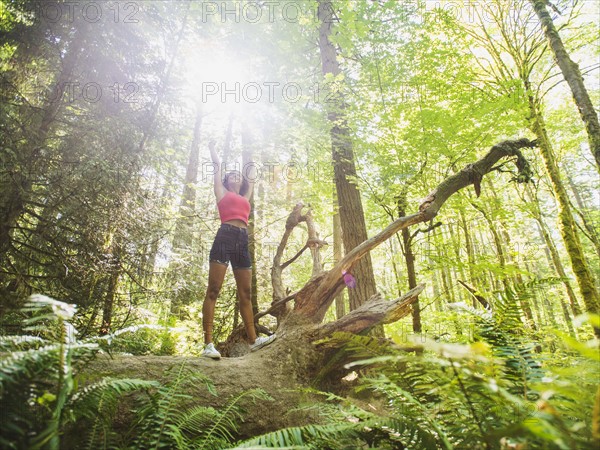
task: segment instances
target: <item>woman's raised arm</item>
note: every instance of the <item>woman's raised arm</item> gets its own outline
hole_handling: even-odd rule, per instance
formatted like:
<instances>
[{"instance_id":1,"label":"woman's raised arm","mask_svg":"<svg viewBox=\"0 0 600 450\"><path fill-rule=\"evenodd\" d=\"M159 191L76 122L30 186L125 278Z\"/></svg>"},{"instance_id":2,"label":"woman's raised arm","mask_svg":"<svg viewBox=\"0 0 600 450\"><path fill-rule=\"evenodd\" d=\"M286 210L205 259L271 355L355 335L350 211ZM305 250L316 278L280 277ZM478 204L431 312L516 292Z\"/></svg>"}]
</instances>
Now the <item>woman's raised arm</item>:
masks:
<instances>
[{"instance_id":1,"label":"woman's raised arm","mask_svg":"<svg viewBox=\"0 0 600 450\"><path fill-rule=\"evenodd\" d=\"M244 195L249 201L251 198L256 180L257 180L258 172L256 166L254 162L247 162L244 167L242 175L248 184L248 188Z\"/></svg>"},{"instance_id":2,"label":"woman's raised arm","mask_svg":"<svg viewBox=\"0 0 600 450\"><path fill-rule=\"evenodd\" d=\"M214 173L213 177L214 191L216 198L217 203L222 199L226 192L223 182L221 163L218 155L215 149L215 142L216 141L212 140L208 143L209 147L212 163L213 162Z\"/></svg>"}]
</instances>

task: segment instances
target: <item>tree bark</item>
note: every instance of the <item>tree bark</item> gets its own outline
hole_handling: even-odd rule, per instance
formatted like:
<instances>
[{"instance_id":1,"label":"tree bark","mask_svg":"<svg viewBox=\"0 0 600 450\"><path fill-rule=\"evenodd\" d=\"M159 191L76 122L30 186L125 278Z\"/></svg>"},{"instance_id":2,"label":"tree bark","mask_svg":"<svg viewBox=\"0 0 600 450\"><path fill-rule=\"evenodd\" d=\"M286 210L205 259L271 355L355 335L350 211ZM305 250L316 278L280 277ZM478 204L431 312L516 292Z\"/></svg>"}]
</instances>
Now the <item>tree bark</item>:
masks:
<instances>
[{"instance_id":1,"label":"tree bark","mask_svg":"<svg viewBox=\"0 0 600 450\"><path fill-rule=\"evenodd\" d=\"M108 250L109 259L108 284L106 292L103 300L102 317L102 322L99 333L101 335L107 335L112 331L113 319L113 315L119 282L122 271L121 264L121 247L120 238L114 230L109 236L110 243Z\"/></svg>"},{"instance_id":2,"label":"tree bark","mask_svg":"<svg viewBox=\"0 0 600 450\"><path fill-rule=\"evenodd\" d=\"M256 240L255 233L256 229L255 224L256 220L255 215L255 188L250 199L251 208L248 225L249 247L249 251L252 263L251 296L251 301L254 314L258 314L258 288L256 264ZM242 126L242 174L247 177L249 173L248 171L254 163L254 154L250 132L244 122ZM252 180L254 183L258 180Z\"/></svg>"},{"instance_id":3,"label":"tree bark","mask_svg":"<svg viewBox=\"0 0 600 450\"><path fill-rule=\"evenodd\" d=\"M367 239L367 234L361 197L355 181L357 175L352 143L346 117L346 106L337 87L332 82L330 86L332 90L327 102L328 118L331 127L332 155L335 182L339 208L340 220L345 251L348 252ZM333 6L330 0L318 0L318 18L320 22L319 39L319 44L323 76L331 75L335 77L342 73L337 59L337 51L330 39L333 21ZM376 293L376 287L370 255L366 254L356 265L353 269L353 274L357 281L357 287L349 291L349 302L350 310L356 309L365 301Z\"/></svg>"},{"instance_id":4,"label":"tree bark","mask_svg":"<svg viewBox=\"0 0 600 450\"><path fill-rule=\"evenodd\" d=\"M584 84L582 76L578 66L570 57L566 50L558 32L555 27L552 19L546 8L547 0L530 0L538 17L549 44L555 56L555 60L570 88L581 117L585 125L591 151L595 159L597 169L600 173L600 124L598 119L598 115L595 109Z\"/></svg>"},{"instance_id":5,"label":"tree bark","mask_svg":"<svg viewBox=\"0 0 600 450\"><path fill-rule=\"evenodd\" d=\"M407 228L406 228L401 231L403 244L404 254L407 271L409 289L413 289L417 286L415 266L415 256L412 250L412 241L413 239ZM417 297L412 306L412 322L413 332L420 333L422 328L421 323L421 318L419 301ZM406 214L407 200L405 191L397 200L397 208L399 217L404 217Z\"/></svg>"},{"instance_id":6,"label":"tree bark","mask_svg":"<svg viewBox=\"0 0 600 450\"><path fill-rule=\"evenodd\" d=\"M573 194L576 201L577 207L573 206L573 208L582 221L584 230L582 228L583 235L590 240L594 247L597 256L600 258L600 239L599 230L591 224L588 214L586 212L586 208L580 195L577 187L573 181L570 175L566 175L566 179Z\"/></svg>"},{"instance_id":7,"label":"tree bark","mask_svg":"<svg viewBox=\"0 0 600 450\"><path fill-rule=\"evenodd\" d=\"M460 220L459 225L463 230L465 238L465 248L467 253L470 283L477 286L481 284L475 270L475 262L474 251L470 232L469 232L464 212L462 209L459 209L459 214ZM477 307L477 303L475 299L473 299L473 307Z\"/></svg>"},{"instance_id":8,"label":"tree bark","mask_svg":"<svg viewBox=\"0 0 600 450\"><path fill-rule=\"evenodd\" d=\"M197 108L192 139L180 205L173 238L173 249L188 251L192 258L196 255L191 251L194 245L193 238L195 205L196 201L196 190L195 185L198 180L199 158L200 141L202 121L202 109L199 104ZM188 289L178 289L171 302L170 312L182 319L184 316L181 308L185 303L189 302L190 292ZM179 261L174 264L180 265Z\"/></svg>"},{"instance_id":9,"label":"tree bark","mask_svg":"<svg viewBox=\"0 0 600 450\"><path fill-rule=\"evenodd\" d=\"M193 244L192 236L193 224L193 215L195 208L196 191L195 186L198 180L199 158L200 136L202 121L202 108L198 105L194 127L193 136L189 155L181 201L179 209L179 216L176 225L173 240L173 248L177 249L184 248L190 248Z\"/></svg>"},{"instance_id":10,"label":"tree bark","mask_svg":"<svg viewBox=\"0 0 600 450\"><path fill-rule=\"evenodd\" d=\"M559 216L561 233L570 258L571 262L587 311L592 314L598 314L600 310L600 297L596 288L576 230L568 196L558 169L551 144L547 134L545 124L539 110L539 106L529 85L528 80L524 80L527 92L530 115L529 121L531 129L538 138L539 147L559 206ZM600 337L600 330L596 331Z\"/></svg>"},{"instance_id":11,"label":"tree bark","mask_svg":"<svg viewBox=\"0 0 600 450\"><path fill-rule=\"evenodd\" d=\"M545 249L552 265L557 273L561 278L569 299L570 306L573 316L577 316L581 314L581 309L575 293L568 278L566 273L556 246L553 241L541 214L537 197L528 186L526 191L531 200L531 204L533 205L532 214L536 221L538 232L542 238L546 246Z\"/></svg>"},{"instance_id":12,"label":"tree bark","mask_svg":"<svg viewBox=\"0 0 600 450\"><path fill-rule=\"evenodd\" d=\"M334 264L338 263L341 258L342 252L342 238L341 233L342 233L336 195L334 195L333 232L333 260ZM337 295L335 299L336 319L339 319L346 314L345 299L344 290Z\"/></svg>"},{"instance_id":13,"label":"tree bark","mask_svg":"<svg viewBox=\"0 0 600 450\"><path fill-rule=\"evenodd\" d=\"M27 156L22 158L29 171L13 171L9 176L0 178L0 245L0 258L4 258L11 245L11 233L24 211L26 202L30 199L33 179L37 177L35 168L38 164L38 159L46 142L51 127L61 109L65 89L72 80L74 71L82 49L81 42L87 29L85 25L76 28L73 37L60 52L63 56L60 62L61 70L56 74L56 79L46 100L42 115L39 119L39 127L33 131L29 137Z\"/></svg>"}]
</instances>

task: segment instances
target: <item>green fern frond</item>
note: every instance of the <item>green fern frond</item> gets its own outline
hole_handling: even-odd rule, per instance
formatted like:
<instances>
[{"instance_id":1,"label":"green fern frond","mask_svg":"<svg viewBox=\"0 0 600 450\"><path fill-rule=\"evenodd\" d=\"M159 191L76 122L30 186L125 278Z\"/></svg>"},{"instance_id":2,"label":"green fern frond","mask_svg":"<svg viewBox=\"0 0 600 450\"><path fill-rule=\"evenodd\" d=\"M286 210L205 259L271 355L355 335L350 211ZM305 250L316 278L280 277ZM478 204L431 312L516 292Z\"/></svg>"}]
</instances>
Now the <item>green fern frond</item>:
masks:
<instances>
[{"instance_id":1,"label":"green fern frond","mask_svg":"<svg viewBox=\"0 0 600 450\"><path fill-rule=\"evenodd\" d=\"M87 386L73 395L67 405L67 407L74 411L74 418L85 417L93 417L97 415L97 404L102 401L108 404L113 404L117 402L119 398L126 393L138 390L157 388L161 385L158 382L138 379L121 379L105 378L98 382Z\"/></svg>"},{"instance_id":2,"label":"green fern frond","mask_svg":"<svg viewBox=\"0 0 600 450\"><path fill-rule=\"evenodd\" d=\"M44 344L48 344L48 341L42 338L35 336L31 336L25 335L23 336L0 336L0 351L9 351L22 350L32 348L37 348Z\"/></svg>"},{"instance_id":3,"label":"green fern frond","mask_svg":"<svg viewBox=\"0 0 600 450\"><path fill-rule=\"evenodd\" d=\"M394 418L373 416L371 419L362 421L348 421L323 425L308 425L301 427L291 427L264 434L239 443L234 449L251 448L282 448L305 449L342 448L362 448L366 445L370 446L385 443L386 448L438 448L436 435L425 429L418 429L411 421Z\"/></svg>"},{"instance_id":4,"label":"green fern frond","mask_svg":"<svg viewBox=\"0 0 600 450\"><path fill-rule=\"evenodd\" d=\"M483 315L464 309L474 316L477 327L475 337L477 339L481 339L490 344L492 348L493 355L504 361L504 377L512 381L514 385L513 392L528 392L528 385L540 380L543 375L540 364L535 356L534 348L535 344L528 342L522 337L523 332L522 313L520 303L526 295L530 294L532 288L521 287L517 290L507 287L495 301L492 314ZM537 287L540 283L531 285Z\"/></svg>"},{"instance_id":5,"label":"green fern frond","mask_svg":"<svg viewBox=\"0 0 600 450\"><path fill-rule=\"evenodd\" d=\"M192 401L192 396L186 393L189 387L203 384L211 394L215 394L213 382L204 375L187 369L184 363L170 368L167 373L174 372L166 385L160 385L150 397L147 403L137 410L137 420L134 426L139 428L134 444L135 447L152 448L156 449L165 448L173 448L177 442L187 442L187 439L178 425L187 412L181 406ZM178 448L187 448L183 446Z\"/></svg>"},{"instance_id":6,"label":"green fern frond","mask_svg":"<svg viewBox=\"0 0 600 450\"><path fill-rule=\"evenodd\" d=\"M216 438L220 441L225 441L229 444L235 440L233 435L238 429L237 422L243 419L242 412L244 411L240 406L240 402L244 399L249 398L254 401L259 400L274 400L262 389L252 389L241 393L232 398L228 403L226 407L215 416L212 424L196 443L199 444L199 448L215 448L213 442Z\"/></svg>"},{"instance_id":7,"label":"green fern frond","mask_svg":"<svg viewBox=\"0 0 600 450\"><path fill-rule=\"evenodd\" d=\"M38 348L22 351L13 352L9 355L0 361L0 398L8 384L22 383L26 379L31 379L43 373L48 373L49 368L53 367L60 352L61 352L65 344L52 344ZM98 349L96 344L87 344L77 343L69 346L69 350L73 352Z\"/></svg>"}]
</instances>

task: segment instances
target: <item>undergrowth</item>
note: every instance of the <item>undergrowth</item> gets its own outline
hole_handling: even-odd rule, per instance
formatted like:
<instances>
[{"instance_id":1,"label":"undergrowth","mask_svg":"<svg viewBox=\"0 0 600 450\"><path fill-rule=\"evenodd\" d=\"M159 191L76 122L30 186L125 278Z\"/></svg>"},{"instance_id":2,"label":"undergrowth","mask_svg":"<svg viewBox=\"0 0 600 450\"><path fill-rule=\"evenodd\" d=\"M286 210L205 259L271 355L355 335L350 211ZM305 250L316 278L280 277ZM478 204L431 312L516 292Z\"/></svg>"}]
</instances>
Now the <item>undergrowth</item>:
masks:
<instances>
[{"instance_id":1,"label":"undergrowth","mask_svg":"<svg viewBox=\"0 0 600 450\"><path fill-rule=\"evenodd\" d=\"M71 322L76 307L39 295L31 297L23 312L27 317L24 330L31 334L23 336L0 336L0 412L0 449L94 449L219 449L229 447L237 440L236 433L245 413L244 406L248 401L267 400L268 396L261 388L245 391L233 397L221 409L200 405L190 406L194 400L187 392L193 387L203 386L212 394L217 395L212 382L202 374L186 369L185 362L167 370L165 374L169 381L163 383L139 379L117 379L106 377L85 386L80 386L79 372L103 349L108 350L113 342L126 330L92 340L80 341ZM120 403L126 395L137 391L135 406L130 412L133 418L129 429L116 431L114 422Z\"/></svg>"},{"instance_id":2,"label":"undergrowth","mask_svg":"<svg viewBox=\"0 0 600 450\"><path fill-rule=\"evenodd\" d=\"M342 351L350 354L357 360L345 366L349 370L357 370L363 374L358 389L384 401L385 409L376 410L349 399L338 398L327 392L321 393L327 399L317 408L329 421L324 425L312 425L279 430L239 443L237 448L352 449L374 448L383 449L561 449L596 449L600 447L600 392L598 376L600 360L597 339L584 344L563 333L554 332L560 357L537 353L534 344L523 330L519 307L514 297L507 296L495 302L493 312L465 308L462 314L474 320L473 342L462 344L433 342L416 342L408 348L379 343L371 337L346 334L334 335L331 340L347 343ZM600 324L597 316L588 316L586 322L596 327Z\"/></svg>"}]
</instances>

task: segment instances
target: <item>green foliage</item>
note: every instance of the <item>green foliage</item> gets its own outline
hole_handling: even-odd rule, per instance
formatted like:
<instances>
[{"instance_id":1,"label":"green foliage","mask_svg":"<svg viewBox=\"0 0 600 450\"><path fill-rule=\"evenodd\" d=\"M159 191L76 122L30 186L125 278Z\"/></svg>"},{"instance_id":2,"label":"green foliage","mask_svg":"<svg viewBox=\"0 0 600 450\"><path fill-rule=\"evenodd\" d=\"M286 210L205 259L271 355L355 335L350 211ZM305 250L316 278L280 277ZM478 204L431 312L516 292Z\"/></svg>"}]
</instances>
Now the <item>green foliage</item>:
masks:
<instances>
[{"instance_id":1,"label":"green foliage","mask_svg":"<svg viewBox=\"0 0 600 450\"><path fill-rule=\"evenodd\" d=\"M72 396L68 404L70 428L67 429L67 434L79 434L83 428L89 430L86 436L79 445L82 449L94 450L101 448L107 448L106 443L118 441L118 437L113 429L112 425L118 404L122 396L130 392L160 387L159 382L136 379L117 379L105 378L85 387Z\"/></svg>"},{"instance_id":2,"label":"green foliage","mask_svg":"<svg viewBox=\"0 0 600 450\"><path fill-rule=\"evenodd\" d=\"M0 448L13 449L61 448L62 442L77 439L77 448L87 449L114 448L138 448L221 449L236 441L236 433L248 401L271 400L261 388L245 391L233 397L220 409L199 405L189 407L195 400L188 392L203 386L216 396L212 382L205 375L186 369L185 362L166 371L169 381L164 384L140 379L115 379L107 377L78 389L77 369L96 355L101 348L97 342L77 341L75 328L68 321L76 311L73 306L42 296L33 296L24 309L33 317L27 320L28 329L38 332L38 336L4 336L0 338L0 349L4 352L0 365L0 407L3 413L0 425ZM125 436L114 429L114 419L122 397L137 390L147 393L139 398L132 427ZM127 329L95 340L113 350L112 344L121 336L135 330Z\"/></svg>"},{"instance_id":3,"label":"green foliage","mask_svg":"<svg viewBox=\"0 0 600 450\"><path fill-rule=\"evenodd\" d=\"M592 420L598 421L598 413L591 414L598 400L597 362L599 358L597 339L585 345L564 334L559 335L564 343L561 348L562 356L552 363L542 364L545 360L531 351L518 336L521 325L514 298L496 302L494 314L476 313L476 342L467 345L438 343L431 341L414 343L420 352L414 354L385 344L377 346L377 340L366 341L364 336L344 336L348 343L347 349L357 349L357 355L372 355L348 365L348 370L369 367L367 375L362 377L358 390L368 392L385 404L384 409L366 408L356 401L326 393L326 403L316 405L327 424L290 428L262 435L241 443L236 448L348 449L352 448L501 449L522 444L529 449L595 449L598 437L592 437Z\"/></svg>"},{"instance_id":4,"label":"green foliage","mask_svg":"<svg viewBox=\"0 0 600 450\"><path fill-rule=\"evenodd\" d=\"M440 440L445 435L454 448L500 448L503 444L523 442L530 448L558 449L575 448L594 448L597 443L591 435L591 414L598 385L597 376L597 340L584 345L563 334L565 349L579 349L581 354L567 358L574 367L565 367L565 359L561 359L560 365L542 365L542 361L516 335L521 326L513 302L497 302L493 316L478 315L477 334L485 339L486 343L479 341L469 345L425 343L423 357L404 354L375 358L358 364L386 363L391 369L381 368L379 375L365 379L365 386L385 395L394 415L415 415L414 420L432 419L431 426L441 430ZM401 362L403 371L395 370ZM445 445L439 440L437 446Z\"/></svg>"},{"instance_id":5,"label":"green foliage","mask_svg":"<svg viewBox=\"0 0 600 450\"><path fill-rule=\"evenodd\" d=\"M323 449L335 449L374 448L389 449L404 448L402 436L408 437L408 441L428 449L435 444L435 434L429 427L423 427L409 419L387 416L363 409L347 399L340 397L328 392L309 390L313 394L325 396L325 401L299 409L318 409L320 415L330 422L323 425L308 425L300 427L292 427L261 435L239 443L235 448L286 448L318 450Z\"/></svg>"},{"instance_id":6,"label":"green foliage","mask_svg":"<svg viewBox=\"0 0 600 450\"><path fill-rule=\"evenodd\" d=\"M36 334L24 336L3 336L0 340L0 348L4 351L0 365L0 407L3 412L1 425L0 444L3 448L58 449L60 445L60 436L69 424L83 418L95 418L89 441L94 442L99 426L105 426L106 411L113 410L119 397L129 391L147 388L157 383L140 380L114 380L106 379L77 391L76 369L82 364L90 360L100 348L97 343L76 340L77 331L70 322L75 312L74 306L36 294L24 307L24 313L30 316L25 322L25 329ZM91 443L89 448L95 448Z\"/></svg>"},{"instance_id":7,"label":"green foliage","mask_svg":"<svg viewBox=\"0 0 600 450\"><path fill-rule=\"evenodd\" d=\"M540 364L534 356L534 348L537 344L523 336L522 312L518 300L523 300L526 296L527 290L521 289L523 295L519 295L510 288L506 288L502 295L494 303L492 315L472 313L477 325L477 332L475 336L491 345L493 356L497 357L504 361L505 367L504 377L512 383L510 392L528 395L528 385L541 379L543 375Z\"/></svg>"},{"instance_id":8,"label":"green foliage","mask_svg":"<svg viewBox=\"0 0 600 450\"><path fill-rule=\"evenodd\" d=\"M234 442L239 420L243 420L243 402L248 399L253 401L271 399L262 389L255 389L243 392L233 397L221 410L201 405L186 408L184 405L193 403L193 397L186 393L201 384L205 386L212 394L216 395L212 382L201 374L186 370L184 362L180 366L170 369L174 372L169 382L158 387L143 404L136 409L136 420L132 430L128 434L135 437L126 448L138 448L157 449L166 448L189 449L218 449L223 448Z\"/></svg>"},{"instance_id":9,"label":"green foliage","mask_svg":"<svg viewBox=\"0 0 600 450\"><path fill-rule=\"evenodd\" d=\"M176 353L177 330L164 325L141 324L132 326L122 329L103 337L96 338L100 343L101 347L108 352L117 352L135 355L172 355Z\"/></svg>"}]
</instances>

